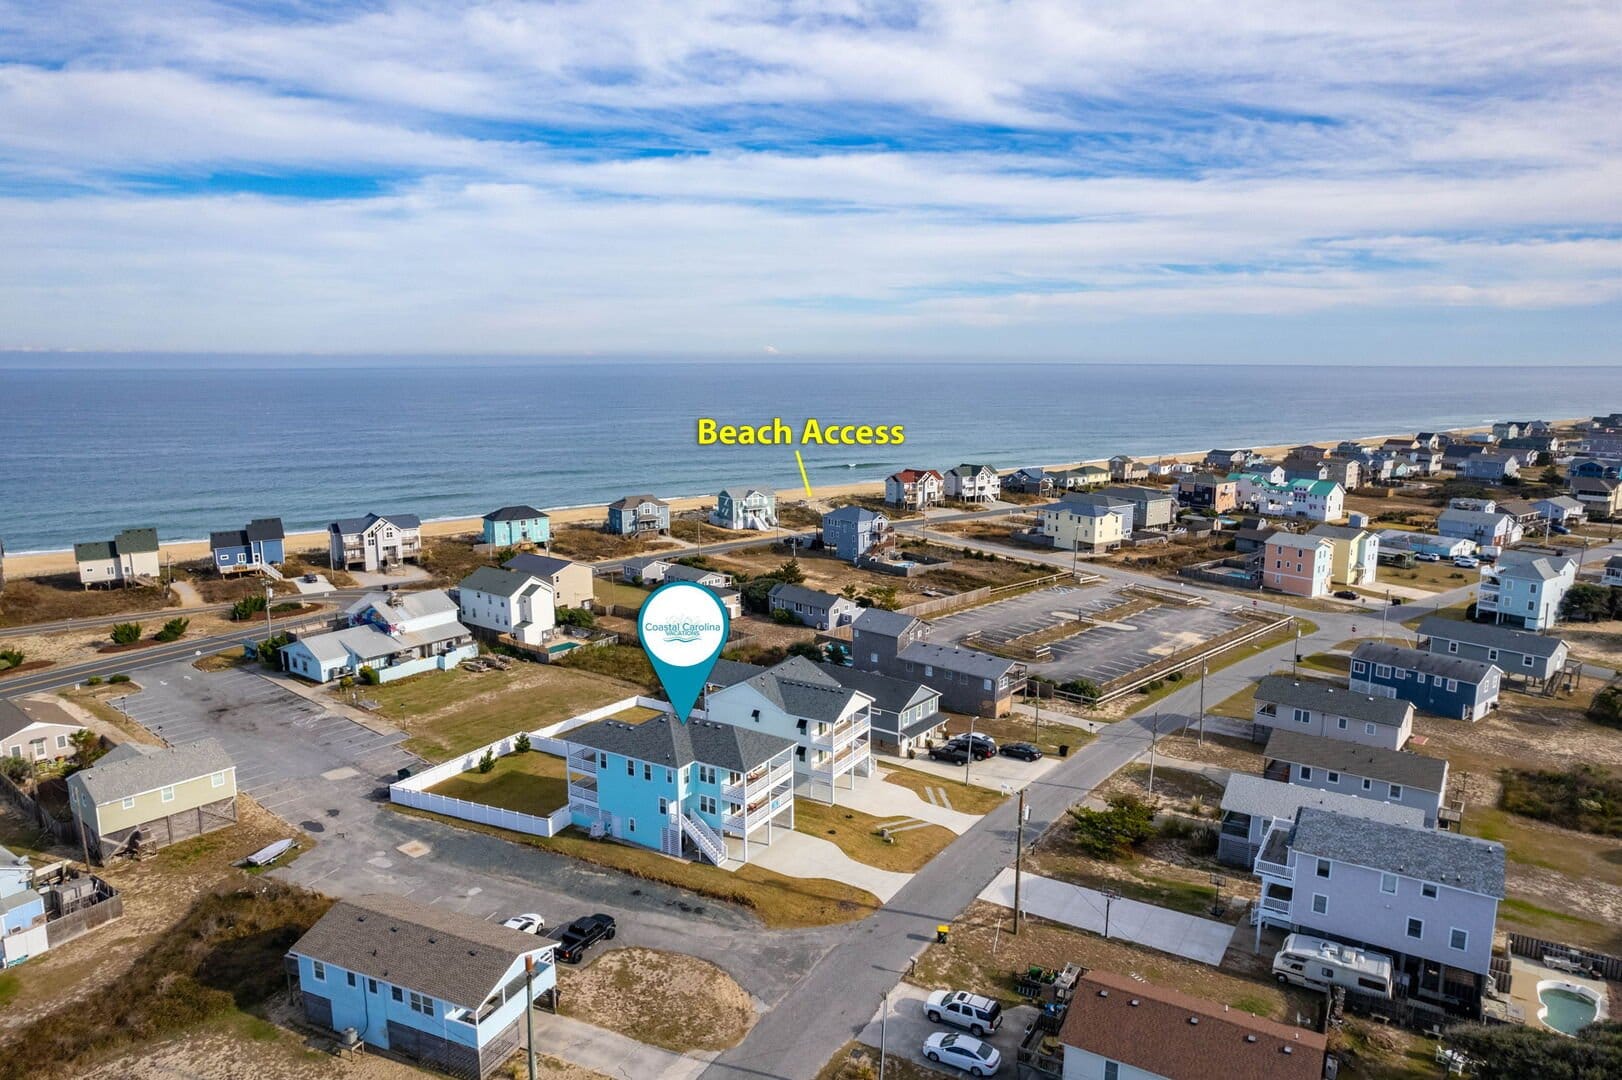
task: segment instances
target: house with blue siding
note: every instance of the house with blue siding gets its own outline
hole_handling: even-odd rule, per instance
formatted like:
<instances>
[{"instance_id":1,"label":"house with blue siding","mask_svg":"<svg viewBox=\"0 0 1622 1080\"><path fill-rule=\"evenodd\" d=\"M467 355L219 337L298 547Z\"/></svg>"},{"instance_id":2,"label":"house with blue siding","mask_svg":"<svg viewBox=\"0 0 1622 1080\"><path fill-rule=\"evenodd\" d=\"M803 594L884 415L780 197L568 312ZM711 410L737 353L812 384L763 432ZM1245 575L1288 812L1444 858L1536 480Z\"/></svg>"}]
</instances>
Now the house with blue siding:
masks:
<instances>
[{"instance_id":1,"label":"house with blue siding","mask_svg":"<svg viewBox=\"0 0 1622 1080\"><path fill-rule=\"evenodd\" d=\"M606 719L567 731L559 737L567 744L566 779L571 820L597 838L612 838L683 859L694 853L722 867L735 858L748 862L750 842L770 844L777 832L794 827L794 741L761 731L694 718L683 724L667 713L640 723Z\"/></svg>"},{"instance_id":2,"label":"house with blue siding","mask_svg":"<svg viewBox=\"0 0 1622 1080\"><path fill-rule=\"evenodd\" d=\"M213 565L220 574L226 574L247 571L261 571L268 566L279 566L284 560L284 543L285 535L282 520L278 517L251 520L244 530L211 531L210 544Z\"/></svg>"},{"instance_id":3,"label":"house with blue siding","mask_svg":"<svg viewBox=\"0 0 1622 1080\"><path fill-rule=\"evenodd\" d=\"M1498 665L1366 640L1354 650L1350 664L1349 686L1352 692L1407 701L1423 712L1475 722L1496 706L1503 674Z\"/></svg>"},{"instance_id":4,"label":"house with blue siding","mask_svg":"<svg viewBox=\"0 0 1622 1080\"><path fill-rule=\"evenodd\" d=\"M279 650L282 669L319 683L358 674L362 667L372 668L381 683L432 670L448 670L479 654L470 629L458 621L459 607L442 589L413 593L369 593L346 610L347 626L330 632L301 636Z\"/></svg>"},{"instance_id":5,"label":"house with blue siding","mask_svg":"<svg viewBox=\"0 0 1622 1080\"><path fill-rule=\"evenodd\" d=\"M288 971L296 972L305 1018L313 1025L340 1034L352 1029L362 1043L460 1077L484 1079L501 1067L520 1048L521 1026L531 1000L556 1005L555 940L490 923L472 916L388 895L369 895L339 901L287 952Z\"/></svg>"},{"instance_id":6,"label":"house with blue siding","mask_svg":"<svg viewBox=\"0 0 1622 1080\"><path fill-rule=\"evenodd\" d=\"M823 545L834 550L840 559L851 563L885 543L889 537L889 521L886 515L855 505L847 505L823 515L821 526Z\"/></svg>"},{"instance_id":7,"label":"house with blue siding","mask_svg":"<svg viewBox=\"0 0 1622 1080\"><path fill-rule=\"evenodd\" d=\"M656 534L667 533L670 527L670 505L652 495L639 494L627 496L608 505L605 529L610 534L624 536L638 536L649 533Z\"/></svg>"},{"instance_id":8,"label":"house with blue siding","mask_svg":"<svg viewBox=\"0 0 1622 1080\"><path fill-rule=\"evenodd\" d=\"M45 952L49 946L46 928L47 916L44 896L33 889L33 872L29 861L0 846L0 968L10 967Z\"/></svg>"},{"instance_id":9,"label":"house with blue siding","mask_svg":"<svg viewBox=\"0 0 1622 1080\"><path fill-rule=\"evenodd\" d=\"M710 515L710 522L726 529L764 531L777 528L778 523L775 491L762 487L730 487L718 493L715 508Z\"/></svg>"},{"instance_id":10,"label":"house with blue siding","mask_svg":"<svg viewBox=\"0 0 1622 1080\"><path fill-rule=\"evenodd\" d=\"M482 538L484 543L505 547L526 544L545 546L550 541L549 516L530 505L520 504L500 508L487 513L482 520Z\"/></svg>"}]
</instances>

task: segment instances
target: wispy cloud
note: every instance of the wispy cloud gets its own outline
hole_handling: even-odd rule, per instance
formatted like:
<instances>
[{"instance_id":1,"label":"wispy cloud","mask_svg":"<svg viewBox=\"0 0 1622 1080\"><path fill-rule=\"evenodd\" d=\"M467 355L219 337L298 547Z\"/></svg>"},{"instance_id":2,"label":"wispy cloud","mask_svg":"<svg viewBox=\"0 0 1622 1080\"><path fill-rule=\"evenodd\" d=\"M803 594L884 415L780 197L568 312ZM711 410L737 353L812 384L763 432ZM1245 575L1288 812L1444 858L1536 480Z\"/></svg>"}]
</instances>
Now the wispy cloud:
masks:
<instances>
[{"instance_id":1,"label":"wispy cloud","mask_svg":"<svg viewBox=\"0 0 1622 1080\"><path fill-rule=\"evenodd\" d=\"M0 263L0 346L197 349L536 351L629 350L815 353L891 349L1126 356L1151 324L1159 351L1199 348L1213 331L1250 343L1277 327L1281 348L1299 348L1316 312L1355 317L1372 342L1413 333L1415 355L1435 347L1462 311L1498 320L1555 310L1622 325L1622 10L1610 5L1133 4L1085 6L1069 2L525 2L20 4L0 0L0 229L11 257ZM1163 332L1182 321L1190 328L1183 345Z\"/></svg>"}]
</instances>

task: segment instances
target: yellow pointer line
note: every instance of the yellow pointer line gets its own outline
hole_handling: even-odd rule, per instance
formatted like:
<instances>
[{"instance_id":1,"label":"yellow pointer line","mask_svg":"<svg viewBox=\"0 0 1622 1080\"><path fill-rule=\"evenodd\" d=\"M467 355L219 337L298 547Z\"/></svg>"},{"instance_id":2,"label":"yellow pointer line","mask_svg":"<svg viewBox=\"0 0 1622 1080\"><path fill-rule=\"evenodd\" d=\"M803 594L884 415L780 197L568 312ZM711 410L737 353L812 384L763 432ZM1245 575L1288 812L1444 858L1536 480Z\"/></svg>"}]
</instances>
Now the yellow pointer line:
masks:
<instances>
[{"instance_id":1,"label":"yellow pointer line","mask_svg":"<svg viewBox=\"0 0 1622 1080\"><path fill-rule=\"evenodd\" d=\"M808 498L814 497L812 486L810 485L805 465L800 451L796 448L794 452L805 489Z\"/></svg>"}]
</instances>

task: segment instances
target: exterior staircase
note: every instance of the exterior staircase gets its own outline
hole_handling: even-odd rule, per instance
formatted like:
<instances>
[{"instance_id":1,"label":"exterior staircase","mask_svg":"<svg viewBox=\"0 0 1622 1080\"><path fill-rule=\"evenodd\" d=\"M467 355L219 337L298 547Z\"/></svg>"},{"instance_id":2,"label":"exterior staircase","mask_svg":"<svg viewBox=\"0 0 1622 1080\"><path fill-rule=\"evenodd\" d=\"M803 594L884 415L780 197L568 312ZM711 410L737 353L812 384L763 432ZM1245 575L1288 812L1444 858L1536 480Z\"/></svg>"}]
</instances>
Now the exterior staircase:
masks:
<instances>
[{"instance_id":1,"label":"exterior staircase","mask_svg":"<svg viewBox=\"0 0 1622 1080\"><path fill-rule=\"evenodd\" d=\"M696 847L715 865L722 866L728 861L724 840L706 823L685 813L680 813L679 818L680 828L693 842Z\"/></svg>"},{"instance_id":2,"label":"exterior staircase","mask_svg":"<svg viewBox=\"0 0 1622 1080\"><path fill-rule=\"evenodd\" d=\"M263 562L259 564L259 569L270 579L276 581L282 581L286 579L277 567L267 562Z\"/></svg>"}]
</instances>

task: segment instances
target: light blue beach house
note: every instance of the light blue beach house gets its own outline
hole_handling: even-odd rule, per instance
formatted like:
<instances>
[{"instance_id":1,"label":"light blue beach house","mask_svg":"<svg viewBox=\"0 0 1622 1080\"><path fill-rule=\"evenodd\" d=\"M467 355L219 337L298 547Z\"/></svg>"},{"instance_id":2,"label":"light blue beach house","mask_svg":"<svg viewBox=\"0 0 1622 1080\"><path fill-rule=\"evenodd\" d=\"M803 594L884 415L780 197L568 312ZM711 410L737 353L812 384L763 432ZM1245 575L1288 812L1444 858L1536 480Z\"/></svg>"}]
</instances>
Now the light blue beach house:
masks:
<instances>
[{"instance_id":1,"label":"light blue beach house","mask_svg":"<svg viewBox=\"0 0 1622 1080\"><path fill-rule=\"evenodd\" d=\"M522 544L547 545L550 539L549 516L533 506L520 504L500 508L484 515L482 522L482 538L484 543L500 546L512 546Z\"/></svg>"},{"instance_id":2,"label":"light blue beach house","mask_svg":"<svg viewBox=\"0 0 1622 1080\"><path fill-rule=\"evenodd\" d=\"M768 488L732 487L718 492L716 506L710 517L711 522L718 526L734 530L747 530L764 531L775 529L778 524L775 492Z\"/></svg>"},{"instance_id":3,"label":"light blue beach house","mask_svg":"<svg viewBox=\"0 0 1622 1080\"><path fill-rule=\"evenodd\" d=\"M667 533L670 527L670 506L665 502L650 494L628 495L608 505L605 529L609 534L625 536L637 536L647 533Z\"/></svg>"},{"instance_id":4,"label":"light blue beach house","mask_svg":"<svg viewBox=\"0 0 1622 1080\"><path fill-rule=\"evenodd\" d=\"M0 846L0 968L12 966L47 951L48 943L46 928L47 916L44 897L32 888L32 868L27 860Z\"/></svg>"},{"instance_id":5,"label":"light blue beach house","mask_svg":"<svg viewBox=\"0 0 1622 1080\"><path fill-rule=\"evenodd\" d=\"M296 972L307 1022L342 1035L351 1028L357 1041L454 1075L482 1080L496 1071L519 1049L522 1022L530 999L556 1004L555 940L486 922L465 914L386 895L370 895L338 901L287 953L288 969Z\"/></svg>"},{"instance_id":6,"label":"light blue beach house","mask_svg":"<svg viewBox=\"0 0 1622 1080\"><path fill-rule=\"evenodd\" d=\"M681 858L694 851L718 866L735 857L748 862L748 842L771 844L775 830L793 829L794 741L747 728L695 719L682 723L665 714L638 724L606 719L567 732L560 737L567 743L566 778L572 821L596 837L610 837Z\"/></svg>"},{"instance_id":7,"label":"light blue beach house","mask_svg":"<svg viewBox=\"0 0 1622 1080\"><path fill-rule=\"evenodd\" d=\"M279 566L284 560L284 526L279 517L251 520L244 529L211 532L210 543L213 564L219 573L224 574L246 571L259 571L268 566Z\"/></svg>"}]
</instances>

